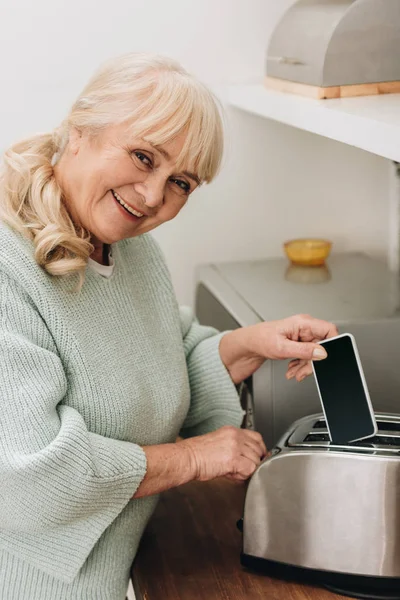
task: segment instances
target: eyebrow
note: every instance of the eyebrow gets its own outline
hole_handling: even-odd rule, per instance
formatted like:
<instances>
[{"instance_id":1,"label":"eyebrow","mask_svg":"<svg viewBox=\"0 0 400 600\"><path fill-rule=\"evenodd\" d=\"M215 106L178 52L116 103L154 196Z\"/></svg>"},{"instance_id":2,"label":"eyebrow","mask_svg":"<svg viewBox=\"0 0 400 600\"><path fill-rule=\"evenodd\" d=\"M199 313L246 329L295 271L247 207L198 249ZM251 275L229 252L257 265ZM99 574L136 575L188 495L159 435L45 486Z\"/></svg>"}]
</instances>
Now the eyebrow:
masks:
<instances>
[{"instance_id":1,"label":"eyebrow","mask_svg":"<svg viewBox=\"0 0 400 600\"><path fill-rule=\"evenodd\" d=\"M199 177L192 173L187 171L183 171L183 174L194 181L199 185L201 185L201 181L200 181Z\"/></svg>"},{"instance_id":2,"label":"eyebrow","mask_svg":"<svg viewBox=\"0 0 400 600\"><path fill-rule=\"evenodd\" d=\"M153 144L149 144L167 159L165 160L171 160L171 157L169 153L164 149L160 146Z\"/></svg>"},{"instance_id":3,"label":"eyebrow","mask_svg":"<svg viewBox=\"0 0 400 600\"><path fill-rule=\"evenodd\" d=\"M160 146L154 144L150 144L150 145L163 155L166 160L170 161L171 157L167 151ZM200 186L201 182L198 176L191 172L185 171L181 172Z\"/></svg>"}]
</instances>

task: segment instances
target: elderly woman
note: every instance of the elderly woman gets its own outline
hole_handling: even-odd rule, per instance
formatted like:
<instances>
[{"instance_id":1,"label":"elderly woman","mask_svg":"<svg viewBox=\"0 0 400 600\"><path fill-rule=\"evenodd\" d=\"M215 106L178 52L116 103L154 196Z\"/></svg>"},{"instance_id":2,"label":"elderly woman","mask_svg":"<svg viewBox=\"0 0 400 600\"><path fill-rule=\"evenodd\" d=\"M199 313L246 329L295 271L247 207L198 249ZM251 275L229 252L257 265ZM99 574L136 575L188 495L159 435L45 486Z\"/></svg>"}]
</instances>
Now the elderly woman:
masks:
<instances>
[{"instance_id":1,"label":"elderly woman","mask_svg":"<svg viewBox=\"0 0 400 600\"><path fill-rule=\"evenodd\" d=\"M179 310L165 262L149 231L176 216L199 185L212 180L218 169L222 150L222 128L218 109L210 92L175 63L164 58L131 54L105 64L89 83L60 127L53 134L39 135L12 146L5 154L1 177L0 276L0 449L0 600L120 600L125 597L130 569L142 532L156 504L157 493L195 479L204 481L223 476L242 481L249 478L267 452L259 433L240 429L242 416L235 385L253 373L267 359L298 359L290 362L287 376L301 380L311 372L309 359L322 359L326 354L317 341L337 333L335 327L305 315L219 334L214 329L199 326L188 309Z\"/></svg>"}]
</instances>

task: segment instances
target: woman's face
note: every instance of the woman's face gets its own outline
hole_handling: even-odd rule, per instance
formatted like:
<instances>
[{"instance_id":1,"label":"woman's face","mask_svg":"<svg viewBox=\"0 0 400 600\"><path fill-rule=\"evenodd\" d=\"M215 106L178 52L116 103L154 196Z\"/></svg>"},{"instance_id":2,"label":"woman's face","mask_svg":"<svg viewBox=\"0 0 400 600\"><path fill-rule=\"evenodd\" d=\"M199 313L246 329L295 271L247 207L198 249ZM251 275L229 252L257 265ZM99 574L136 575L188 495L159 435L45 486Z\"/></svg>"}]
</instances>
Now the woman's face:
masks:
<instances>
[{"instance_id":1,"label":"woman's face","mask_svg":"<svg viewBox=\"0 0 400 600\"><path fill-rule=\"evenodd\" d=\"M63 191L68 209L74 221L79 223L92 234L92 241L110 244L126 238L133 237L153 229L161 224L174 218L185 204L190 194L200 183L195 173L177 170L176 163L185 140L183 133L172 141L156 147L140 139L129 139L126 124L109 127L94 138L72 130L67 148L55 168L55 176Z\"/></svg>"}]
</instances>

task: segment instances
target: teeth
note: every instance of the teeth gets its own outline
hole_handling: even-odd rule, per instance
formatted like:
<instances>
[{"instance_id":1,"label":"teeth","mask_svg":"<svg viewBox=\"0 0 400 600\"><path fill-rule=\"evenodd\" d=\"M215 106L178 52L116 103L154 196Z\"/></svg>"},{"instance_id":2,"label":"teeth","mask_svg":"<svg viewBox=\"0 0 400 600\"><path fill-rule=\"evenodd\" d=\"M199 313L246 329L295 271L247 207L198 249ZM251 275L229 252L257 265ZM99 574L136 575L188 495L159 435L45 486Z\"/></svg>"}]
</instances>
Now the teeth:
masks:
<instances>
[{"instance_id":1,"label":"teeth","mask_svg":"<svg viewBox=\"0 0 400 600\"><path fill-rule=\"evenodd\" d=\"M134 216L141 217L143 216L143 213L136 211L129 206L124 201L119 195L118 193L113 190L111 190L113 195L118 202L130 213L134 215Z\"/></svg>"}]
</instances>

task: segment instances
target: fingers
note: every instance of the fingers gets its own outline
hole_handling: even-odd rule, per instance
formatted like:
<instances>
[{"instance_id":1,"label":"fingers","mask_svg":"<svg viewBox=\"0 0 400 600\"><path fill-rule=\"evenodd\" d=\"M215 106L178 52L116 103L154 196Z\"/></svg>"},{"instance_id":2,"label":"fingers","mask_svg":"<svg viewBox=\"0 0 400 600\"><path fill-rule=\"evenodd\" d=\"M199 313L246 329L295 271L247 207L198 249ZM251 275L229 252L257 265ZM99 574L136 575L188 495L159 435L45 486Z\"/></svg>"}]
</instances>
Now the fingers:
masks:
<instances>
[{"instance_id":1,"label":"fingers","mask_svg":"<svg viewBox=\"0 0 400 600\"><path fill-rule=\"evenodd\" d=\"M242 484L251 477L261 462L260 460L255 461L244 456L237 465L238 469L233 472L229 473L224 477L238 484ZM267 450L266 456L270 456L272 454Z\"/></svg>"},{"instance_id":2,"label":"fingers","mask_svg":"<svg viewBox=\"0 0 400 600\"><path fill-rule=\"evenodd\" d=\"M261 460L266 456L267 450L264 445L261 445L256 442L252 440L247 440L244 444L242 455L249 458L253 455L257 456L258 459Z\"/></svg>"},{"instance_id":3,"label":"fingers","mask_svg":"<svg viewBox=\"0 0 400 600\"><path fill-rule=\"evenodd\" d=\"M243 446L241 454L241 459L245 458L251 461L254 465L254 470L261 462L264 456L264 455L259 452L258 450L251 446L247 444Z\"/></svg>"},{"instance_id":4,"label":"fingers","mask_svg":"<svg viewBox=\"0 0 400 600\"><path fill-rule=\"evenodd\" d=\"M311 334L313 339L318 340L323 340L328 338L333 337L338 335L338 331L335 325L329 322L322 320L314 318L308 315L297 315L293 318L296 322L297 326L301 329L305 328L309 330Z\"/></svg>"},{"instance_id":5,"label":"fingers","mask_svg":"<svg viewBox=\"0 0 400 600\"><path fill-rule=\"evenodd\" d=\"M246 456L242 456L238 462L236 466L235 472L231 473L236 479L241 480L245 480L251 477L259 465L261 461L260 459L255 460Z\"/></svg>"},{"instance_id":6,"label":"fingers","mask_svg":"<svg viewBox=\"0 0 400 600\"><path fill-rule=\"evenodd\" d=\"M235 462L234 470L232 473L236 479L245 480L249 478L255 471L263 459L267 454L267 449L262 439L261 435L257 432L246 430L241 430L242 443L241 444L240 453Z\"/></svg>"},{"instance_id":7,"label":"fingers","mask_svg":"<svg viewBox=\"0 0 400 600\"><path fill-rule=\"evenodd\" d=\"M246 435L246 439L245 443L250 446L254 448L255 451L259 452L260 456L267 456L268 451L264 442L261 435L257 432L249 430L244 430Z\"/></svg>"},{"instance_id":8,"label":"fingers","mask_svg":"<svg viewBox=\"0 0 400 600\"><path fill-rule=\"evenodd\" d=\"M300 363L305 361L300 361L300 359L294 359L290 361L288 365L288 370L293 368L299 366Z\"/></svg>"},{"instance_id":9,"label":"fingers","mask_svg":"<svg viewBox=\"0 0 400 600\"><path fill-rule=\"evenodd\" d=\"M330 323L328 323L329 327L327 334L325 337L326 338L318 338L321 339L325 339L337 336L339 333L337 328L334 324Z\"/></svg>"},{"instance_id":10,"label":"fingers","mask_svg":"<svg viewBox=\"0 0 400 600\"><path fill-rule=\"evenodd\" d=\"M301 368L302 364L299 364L291 367L289 366L286 373L286 379L290 380L291 379L295 378L296 375Z\"/></svg>"},{"instance_id":11,"label":"fingers","mask_svg":"<svg viewBox=\"0 0 400 600\"><path fill-rule=\"evenodd\" d=\"M282 346L282 354L287 358L314 360L321 360L326 358L327 354L326 350L320 345L315 343L309 342L295 342L287 338Z\"/></svg>"},{"instance_id":12,"label":"fingers","mask_svg":"<svg viewBox=\"0 0 400 600\"><path fill-rule=\"evenodd\" d=\"M281 347L280 358L293 358L289 363L285 378L289 380L294 378L298 381L302 381L312 373L312 366L310 361L324 360L328 355L324 347L316 342L322 340L338 335L338 331L335 325L331 323L310 317L309 315L297 315L288 319L292 327L297 331L295 339L303 340L305 341L295 341L288 335Z\"/></svg>"},{"instance_id":13,"label":"fingers","mask_svg":"<svg viewBox=\"0 0 400 600\"><path fill-rule=\"evenodd\" d=\"M300 382L312 374L312 367L310 362L308 362L296 372L295 377L298 382Z\"/></svg>"},{"instance_id":14,"label":"fingers","mask_svg":"<svg viewBox=\"0 0 400 600\"><path fill-rule=\"evenodd\" d=\"M292 363L289 363L288 369L286 373L286 378L290 380L294 378L298 381L302 381L308 376L312 374L312 370L311 361L299 360L297 361L292 361Z\"/></svg>"},{"instance_id":15,"label":"fingers","mask_svg":"<svg viewBox=\"0 0 400 600\"><path fill-rule=\"evenodd\" d=\"M185 440L194 451L196 462L197 479L203 481L230 474L235 474L240 479L244 480L249 478L254 472L267 454L267 449L261 435L257 432L230 426L225 426L213 432Z\"/></svg>"}]
</instances>

